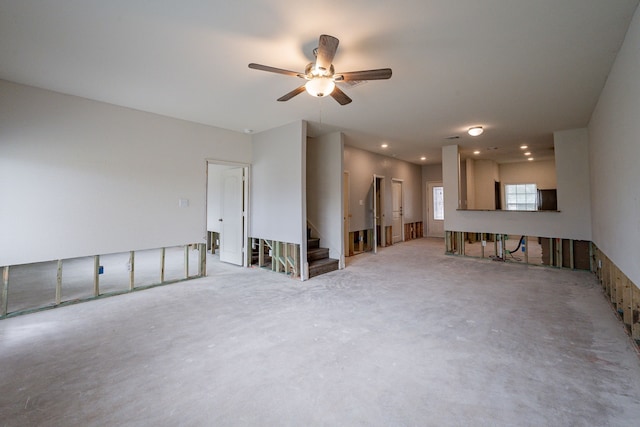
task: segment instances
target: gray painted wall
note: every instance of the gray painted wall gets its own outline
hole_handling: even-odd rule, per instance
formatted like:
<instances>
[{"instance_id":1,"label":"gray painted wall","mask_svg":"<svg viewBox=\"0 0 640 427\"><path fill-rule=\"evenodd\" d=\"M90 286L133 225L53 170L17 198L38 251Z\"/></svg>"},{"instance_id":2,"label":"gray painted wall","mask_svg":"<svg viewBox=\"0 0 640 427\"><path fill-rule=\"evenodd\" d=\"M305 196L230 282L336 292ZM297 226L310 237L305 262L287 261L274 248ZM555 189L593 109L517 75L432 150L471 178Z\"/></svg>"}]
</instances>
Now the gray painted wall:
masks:
<instances>
[{"instance_id":1,"label":"gray painted wall","mask_svg":"<svg viewBox=\"0 0 640 427\"><path fill-rule=\"evenodd\" d=\"M307 147L307 217L312 226L314 231L321 240L321 246L329 249L329 257L340 260L341 268L344 267L343 211L342 182L343 160L343 133L334 133L317 138L308 138Z\"/></svg>"},{"instance_id":2,"label":"gray painted wall","mask_svg":"<svg viewBox=\"0 0 640 427\"><path fill-rule=\"evenodd\" d=\"M640 173L638 166L640 153L640 73L640 8L635 14L589 124L591 180L593 242L637 285L640 285L640 266L637 253L640 236Z\"/></svg>"},{"instance_id":3,"label":"gray painted wall","mask_svg":"<svg viewBox=\"0 0 640 427\"><path fill-rule=\"evenodd\" d=\"M251 212L249 233L251 237L301 244L306 243L306 122L301 121L259 133L253 135L253 158L251 172L250 208Z\"/></svg>"},{"instance_id":4,"label":"gray painted wall","mask_svg":"<svg viewBox=\"0 0 640 427\"><path fill-rule=\"evenodd\" d=\"M251 162L251 138L243 134L8 82L0 80L0 266L177 245L206 241L206 158L236 162ZM178 208L179 199L188 199L188 207Z\"/></svg>"},{"instance_id":5,"label":"gray painted wall","mask_svg":"<svg viewBox=\"0 0 640 427\"><path fill-rule=\"evenodd\" d=\"M547 237L555 237L580 240L591 240L589 181L588 141L586 129L580 129L554 133L554 142L556 158L556 169L559 212L544 212L474 211L457 209L458 180L457 165L458 150L456 145L443 147L443 164L445 195L445 229L452 231L482 232Z\"/></svg>"},{"instance_id":6,"label":"gray painted wall","mask_svg":"<svg viewBox=\"0 0 640 427\"><path fill-rule=\"evenodd\" d=\"M349 146L345 146L344 153L344 170L350 173L350 202L349 211L351 215L349 232L373 228L372 212L373 206L372 191L373 175L385 176L385 225L391 225L392 214L391 195L391 179L403 179L404 207L404 223L423 221L422 190L422 175L421 166L366 151Z\"/></svg>"}]
</instances>

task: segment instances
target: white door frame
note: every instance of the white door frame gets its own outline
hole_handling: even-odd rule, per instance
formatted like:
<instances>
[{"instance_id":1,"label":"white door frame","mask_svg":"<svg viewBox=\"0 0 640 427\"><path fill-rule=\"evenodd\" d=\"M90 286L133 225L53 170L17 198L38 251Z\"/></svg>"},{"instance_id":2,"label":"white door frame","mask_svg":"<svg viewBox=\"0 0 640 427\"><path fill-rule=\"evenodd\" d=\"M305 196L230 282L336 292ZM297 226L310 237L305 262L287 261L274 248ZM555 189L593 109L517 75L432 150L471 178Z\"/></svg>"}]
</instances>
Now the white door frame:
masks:
<instances>
[{"instance_id":1,"label":"white door frame","mask_svg":"<svg viewBox=\"0 0 640 427\"><path fill-rule=\"evenodd\" d=\"M444 219L442 222L442 234L434 234L434 230L432 230L432 221L434 221L432 218L433 214L432 210L433 200L433 187L443 187L443 183L440 181L428 181L426 184L426 193L427 225L427 230L426 237L433 237L444 238Z\"/></svg>"},{"instance_id":2,"label":"white door frame","mask_svg":"<svg viewBox=\"0 0 640 427\"><path fill-rule=\"evenodd\" d=\"M377 253L378 241L382 247L386 246L385 231L384 199L384 176L373 174L372 195L373 203L373 251L375 255ZM381 182L379 194L377 187L378 179ZM377 234L378 226L380 226L380 232L381 236ZM378 206L378 198L380 198L381 202ZM376 220L379 216L379 222Z\"/></svg>"},{"instance_id":3,"label":"white door frame","mask_svg":"<svg viewBox=\"0 0 640 427\"><path fill-rule=\"evenodd\" d=\"M392 238L392 243L404 242L405 237L404 234L404 179L392 178L391 181L391 190L392 204L393 202L393 184L396 182L400 184L400 242L393 242L393 236ZM393 217L392 219L392 228L393 226ZM393 235L393 230L391 234Z\"/></svg>"},{"instance_id":4,"label":"white door frame","mask_svg":"<svg viewBox=\"0 0 640 427\"><path fill-rule=\"evenodd\" d=\"M343 240L343 261L343 266L346 266L346 262L345 258L349 255L349 248L350 246L349 237L350 217L351 217L349 208L350 198L349 190L350 184L350 175L349 171L344 170L343 173Z\"/></svg>"},{"instance_id":5,"label":"white door frame","mask_svg":"<svg viewBox=\"0 0 640 427\"><path fill-rule=\"evenodd\" d=\"M250 234L249 226L250 198L250 175L251 171L250 164L213 159L205 159L205 207L204 211L205 223L205 242L208 231L206 226L207 222L208 190L208 165L210 164L234 167L240 167L244 168L244 176L243 191L244 195L243 230L242 248L243 254L243 266L248 268L249 264L250 254L247 247L248 237Z\"/></svg>"}]
</instances>

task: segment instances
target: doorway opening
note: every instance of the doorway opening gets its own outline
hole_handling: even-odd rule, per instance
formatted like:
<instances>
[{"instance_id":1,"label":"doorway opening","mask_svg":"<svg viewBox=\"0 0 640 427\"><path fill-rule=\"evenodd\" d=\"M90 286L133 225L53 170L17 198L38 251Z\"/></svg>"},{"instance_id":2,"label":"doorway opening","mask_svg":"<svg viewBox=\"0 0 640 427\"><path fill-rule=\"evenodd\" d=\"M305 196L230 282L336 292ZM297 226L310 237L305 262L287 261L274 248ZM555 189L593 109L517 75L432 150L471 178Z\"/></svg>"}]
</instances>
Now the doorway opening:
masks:
<instances>
[{"instance_id":1,"label":"doorway opening","mask_svg":"<svg viewBox=\"0 0 640 427\"><path fill-rule=\"evenodd\" d=\"M396 243L404 241L403 209L403 181L398 179L392 179L392 243Z\"/></svg>"},{"instance_id":2,"label":"doorway opening","mask_svg":"<svg viewBox=\"0 0 640 427\"><path fill-rule=\"evenodd\" d=\"M427 226L427 237L433 237L444 238L444 194L442 182L427 182L427 213L428 217Z\"/></svg>"},{"instance_id":3,"label":"doorway opening","mask_svg":"<svg viewBox=\"0 0 640 427\"><path fill-rule=\"evenodd\" d=\"M249 188L249 165L211 160L207 160L206 224L207 230L207 250L220 261L241 266L248 266L247 247L247 240Z\"/></svg>"},{"instance_id":4,"label":"doorway opening","mask_svg":"<svg viewBox=\"0 0 640 427\"><path fill-rule=\"evenodd\" d=\"M374 240L373 245L374 253L377 253L377 247L385 247L387 244L387 228L385 223L384 192L384 176L380 176L373 174L373 226Z\"/></svg>"}]
</instances>

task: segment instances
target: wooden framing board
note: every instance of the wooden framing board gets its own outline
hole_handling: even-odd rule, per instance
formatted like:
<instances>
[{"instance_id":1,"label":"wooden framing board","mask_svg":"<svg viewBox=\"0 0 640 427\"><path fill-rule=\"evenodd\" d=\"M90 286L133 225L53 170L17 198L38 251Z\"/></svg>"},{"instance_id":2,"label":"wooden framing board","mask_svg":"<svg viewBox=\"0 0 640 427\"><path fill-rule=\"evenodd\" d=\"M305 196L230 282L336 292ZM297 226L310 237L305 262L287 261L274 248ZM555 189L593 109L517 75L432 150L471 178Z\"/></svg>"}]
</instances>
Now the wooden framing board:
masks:
<instances>
[{"instance_id":1,"label":"wooden framing board","mask_svg":"<svg viewBox=\"0 0 640 427\"><path fill-rule=\"evenodd\" d=\"M9 277L9 266L4 266L3 270L2 281L2 289L1 300L0 313L3 317L7 315L8 305L8 299Z\"/></svg>"},{"instance_id":2,"label":"wooden framing board","mask_svg":"<svg viewBox=\"0 0 640 427\"><path fill-rule=\"evenodd\" d=\"M62 282L63 264L63 260L58 260L57 267L57 279L56 283L55 300L55 304L58 305L61 303L62 293Z\"/></svg>"},{"instance_id":3,"label":"wooden framing board","mask_svg":"<svg viewBox=\"0 0 640 427\"><path fill-rule=\"evenodd\" d=\"M94 285L93 289L94 295L95 297L99 296L99 285L100 263L100 256L95 254L94 259Z\"/></svg>"},{"instance_id":4,"label":"wooden framing board","mask_svg":"<svg viewBox=\"0 0 640 427\"><path fill-rule=\"evenodd\" d=\"M189 278L189 245L185 245L184 248L184 278L187 279Z\"/></svg>"},{"instance_id":5,"label":"wooden framing board","mask_svg":"<svg viewBox=\"0 0 640 427\"><path fill-rule=\"evenodd\" d=\"M206 257L207 259L206 250L206 245L201 243L200 245L199 243L199 276L202 277L206 277L207 275L207 268Z\"/></svg>"},{"instance_id":6,"label":"wooden framing board","mask_svg":"<svg viewBox=\"0 0 640 427\"><path fill-rule=\"evenodd\" d=\"M135 280L135 251L130 251L129 264L129 290L132 291L134 290Z\"/></svg>"},{"instance_id":7,"label":"wooden framing board","mask_svg":"<svg viewBox=\"0 0 640 427\"><path fill-rule=\"evenodd\" d=\"M166 248L162 247L164 248L161 248L161 253L160 272L160 283L164 283L165 279L165 270L166 252Z\"/></svg>"}]
</instances>

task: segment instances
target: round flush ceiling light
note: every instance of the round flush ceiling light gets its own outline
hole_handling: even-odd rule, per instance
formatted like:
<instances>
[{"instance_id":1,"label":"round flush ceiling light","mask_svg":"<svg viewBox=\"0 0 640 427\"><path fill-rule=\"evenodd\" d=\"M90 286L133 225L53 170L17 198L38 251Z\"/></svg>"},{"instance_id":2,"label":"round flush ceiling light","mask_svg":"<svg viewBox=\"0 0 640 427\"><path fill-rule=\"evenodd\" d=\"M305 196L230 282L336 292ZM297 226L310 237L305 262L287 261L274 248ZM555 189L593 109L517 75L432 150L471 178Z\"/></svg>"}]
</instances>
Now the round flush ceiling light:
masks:
<instances>
[{"instance_id":1,"label":"round flush ceiling light","mask_svg":"<svg viewBox=\"0 0 640 427\"><path fill-rule=\"evenodd\" d=\"M313 96L318 97L323 97L327 96L331 94L335 87L335 82L329 77L318 76L310 80L305 84L305 88L308 93Z\"/></svg>"},{"instance_id":2,"label":"round flush ceiling light","mask_svg":"<svg viewBox=\"0 0 640 427\"><path fill-rule=\"evenodd\" d=\"M483 132L483 128L480 126L475 126L477 127L472 127L468 129L468 134L472 136L478 136L482 134Z\"/></svg>"}]
</instances>

